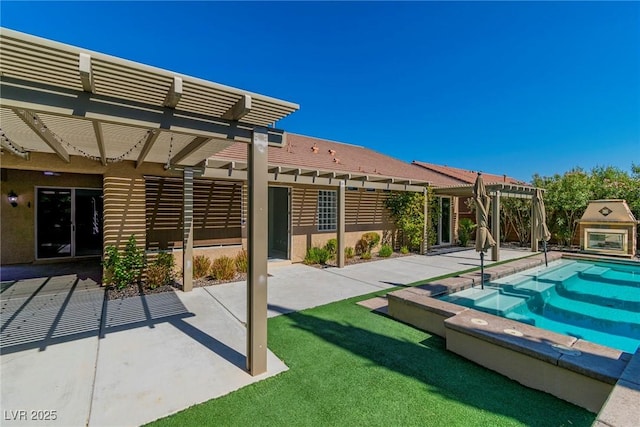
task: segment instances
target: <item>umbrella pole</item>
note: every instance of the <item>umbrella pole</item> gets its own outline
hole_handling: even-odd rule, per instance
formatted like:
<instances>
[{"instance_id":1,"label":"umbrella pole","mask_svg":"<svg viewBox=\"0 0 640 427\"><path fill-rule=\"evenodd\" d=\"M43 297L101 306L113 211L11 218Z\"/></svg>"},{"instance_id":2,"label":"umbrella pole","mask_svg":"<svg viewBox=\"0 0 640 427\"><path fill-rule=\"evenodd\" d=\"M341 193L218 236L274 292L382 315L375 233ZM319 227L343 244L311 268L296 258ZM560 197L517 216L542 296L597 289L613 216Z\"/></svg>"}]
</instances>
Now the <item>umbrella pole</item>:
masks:
<instances>
[{"instance_id":1,"label":"umbrella pole","mask_svg":"<svg viewBox=\"0 0 640 427\"><path fill-rule=\"evenodd\" d=\"M480 252L481 266L481 289L484 289L484 252Z\"/></svg>"},{"instance_id":2,"label":"umbrella pole","mask_svg":"<svg viewBox=\"0 0 640 427\"><path fill-rule=\"evenodd\" d=\"M543 240L543 247L545 262L545 266L548 267L547 254L547 244L546 240Z\"/></svg>"}]
</instances>

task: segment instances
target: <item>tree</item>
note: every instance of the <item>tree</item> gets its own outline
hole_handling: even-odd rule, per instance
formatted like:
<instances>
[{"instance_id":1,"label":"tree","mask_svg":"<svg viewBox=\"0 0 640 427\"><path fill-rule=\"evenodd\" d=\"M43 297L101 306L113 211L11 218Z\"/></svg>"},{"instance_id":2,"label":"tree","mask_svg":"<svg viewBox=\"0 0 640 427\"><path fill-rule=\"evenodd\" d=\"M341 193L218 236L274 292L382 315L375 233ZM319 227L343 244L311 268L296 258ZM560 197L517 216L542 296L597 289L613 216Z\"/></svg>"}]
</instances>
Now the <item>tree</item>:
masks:
<instances>
[{"instance_id":1,"label":"tree","mask_svg":"<svg viewBox=\"0 0 640 427\"><path fill-rule=\"evenodd\" d=\"M516 234L520 246L525 246L529 243L531 235L531 204L529 200L509 197L501 198L501 207L500 212L501 218L501 230L503 230L503 235L507 236L511 230Z\"/></svg>"},{"instance_id":2,"label":"tree","mask_svg":"<svg viewBox=\"0 0 640 427\"><path fill-rule=\"evenodd\" d=\"M562 175L557 174L551 177L534 176L532 181L534 186L546 189L544 198L547 215L547 224L553 236L559 243L570 245L574 240L579 220L583 214L590 200L607 199L625 199L636 219L640 218L640 166L632 163L631 174L611 166L593 168L589 174L580 168L576 168Z\"/></svg>"},{"instance_id":3,"label":"tree","mask_svg":"<svg viewBox=\"0 0 640 427\"><path fill-rule=\"evenodd\" d=\"M416 192L398 192L396 193L391 193L385 201L385 204L396 227L401 232L402 238L402 244L407 246L414 250L419 248L423 240L424 214L424 194ZM439 217L439 210L438 199L434 197L432 188L428 188L429 206L429 217L430 223L427 230L429 244L435 243L436 236L434 224L436 224Z\"/></svg>"}]
</instances>

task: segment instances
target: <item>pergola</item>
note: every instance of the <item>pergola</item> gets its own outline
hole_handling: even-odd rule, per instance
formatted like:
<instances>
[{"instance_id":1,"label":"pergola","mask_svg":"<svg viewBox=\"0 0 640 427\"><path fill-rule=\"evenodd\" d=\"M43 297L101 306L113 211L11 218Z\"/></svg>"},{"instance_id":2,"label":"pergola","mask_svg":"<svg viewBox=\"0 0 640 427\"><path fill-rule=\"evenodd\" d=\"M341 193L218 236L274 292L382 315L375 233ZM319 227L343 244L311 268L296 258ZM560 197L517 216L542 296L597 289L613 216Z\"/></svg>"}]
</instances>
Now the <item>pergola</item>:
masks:
<instances>
[{"instance_id":1,"label":"pergola","mask_svg":"<svg viewBox=\"0 0 640 427\"><path fill-rule=\"evenodd\" d=\"M2 28L0 32L0 137L4 167L29 167L29 160L44 153L53 154L64 164L70 164L74 155L94 160L96 171L105 170L112 162L133 161L137 169L146 163L163 164L166 170L182 174L184 182L183 202L183 282L185 290L191 290L192 284L193 228L193 178L206 169L206 159L237 141L248 145L246 170L248 185L248 243L249 261L247 295L247 368L253 376L266 372L267 340L267 189L268 178L267 145L283 146L285 132L272 127L276 122L299 108L296 104L60 43Z\"/></svg>"},{"instance_id":2,"label":"pergola","mask_svg":"<svg viewBox=\"0 0 640 427\"><path fill-rule=\"evenodd\" d=\"M492 217L491 232L496 241L496 245L492 248L491 261L500 261L500 208L500 203L501 197L509 197L527 199L532 200L531 213L531 219L532 237L535 224L541 220L537 216L535 207L539 202L536 196L536 192L537 188L532 186L501 183L493 183L484 185L491 199ZM434 189L435 195L443 195L461 197L473 197L473 185L462 185L460 186L440 187ZM532 238L531 241L531 248L532 252L538 252L538 241Z\"/></svg>"},{"instance_id":3,"label":"pergola","mask_svg":"<svg viewBox=\"0 0 640 427\"><path fill-rule=\"evenodd\" d=\"M426 193L429 182L396 177L332 170L310 169L287 165L268 164L268 182L279 184L299 184L335 187L337 192L337 227L336 231L337 241L336 259L338 268L343 268L345 264L345 212L346 200L345 192L347 188L357 188L377 190L423 192L425 196L424 215L428 214ZM204 177L241 180L246 181L250 175L250 169L247 162L225 159L214 158L207 159L203 172ZM426 237L426 226L423 233Z\"/></svg>"}]
</instances>

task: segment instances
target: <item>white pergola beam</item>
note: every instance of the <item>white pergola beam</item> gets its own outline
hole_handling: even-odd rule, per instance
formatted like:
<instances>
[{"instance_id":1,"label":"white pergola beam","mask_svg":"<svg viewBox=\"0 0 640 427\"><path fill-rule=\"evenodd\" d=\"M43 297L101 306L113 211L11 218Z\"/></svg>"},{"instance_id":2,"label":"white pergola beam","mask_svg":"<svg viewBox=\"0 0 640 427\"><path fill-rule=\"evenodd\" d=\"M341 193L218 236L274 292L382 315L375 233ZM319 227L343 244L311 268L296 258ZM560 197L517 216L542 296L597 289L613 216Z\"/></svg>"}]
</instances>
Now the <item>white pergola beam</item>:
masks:
<instances>
[{"instance_id":1,"label":"white pergola beam","mask_svg":"<svg viewBox=\"0 0 640 427\"><path fill-rule=\"evenodd\" d=\"M175 165L206 145L212 139L205 137L196 137L185 147L173 157L170 161L170 165Z\"/></svg>"},{"instance_id":2,"label":"white pergola beam","mask_svg":"<svg viewBox=\"0 0 640 427\"><path fill-rule=\"evenodd\" d=\"M24 150L23 148L14 143L10 143L4 138L0 138L0 145L6 150L12 154L24 159L29 160L29 152Z\"/></svg>"},{"instance_id":3,"label":"white pergola beam","mask_svg":"<svg viewBox=\"0 0 640 427\"><path fill-rule=\"evenodd\" d=\"M383 190L399 191L422 192L425 186L415 185L410 185L375 182L369 182L357 180L347 180L286 173L280 173L268 172L268 181L276 183L301 184L338 187L340 182L344 182L346 187L354 187ZM214 168L206 168L202 177L241 180L247 180L247 171L234 169L230 170Z\"/></svg>"},{"instance_id":4,"label":"white pergola beam","mask_svg":"<svg viewBox=\"0 0 640 427\"><path fill-rule=\"evenodd\" d=\"M106 161L106 151L104 142L104 138L101 123L94 121L93 126L100 155L100 161L103 166L105 166L107 162Z\"/></svg>"},{"instance_id":5,"label":"white pergola beam","mask_svg":"<svg viewBox=\"0 0 640 427\"><path fill-rule=\"evenodd\" d=\"M163 105L170 108L176 108L181 98L183 91L183 81L181 77L174 76L172 84L165 98Z\"/></svg>"},{"instance_id":6,"label":"white pergola beam","mask_svg":"<svg viewBox=\"0 0 640 427\"><path fill-rule=\"evenodd\" d=\"M14 113L41 139L64 161L69 164L70 160L69 154L62 145L53 135L53 134L36 114L23 110L13 109Z\"/></svg>"},{"instance_id":7,"label":"white pergola beam","mask_svg":"<svg viewBox=\"0 0 640 427\"><path fill-rule=\"evenodd\" d=\"M140 153L137 159L136 168L139 168L142 164L154 145L160 134L160 131L155 130L150 132Z\"/></svg>"},{"instance_id":8,"label":"white pergola beam","mask_svg":"<svg viewBox=\"0 0 640 427\"><path fill-rule=\"evenodd\" d=\"M243 94L236 102L233 106L228 109L222 116L222 118L235 121L238 121L249 113L250 113L252 106L252 100L251 96L247 94Z\"/></svg>"},{"instance_id":9,"label":"white pergola beam","mask_svg":"<svg viewBox=\"0 0 640 427\"><path fill-rule=\"evenodd\" d=\"M86 92L95 93L95 85L92 71L91 56L85 53L79 53L79 73L82 84L83 90Z\"/></svg>"}]
</instances>

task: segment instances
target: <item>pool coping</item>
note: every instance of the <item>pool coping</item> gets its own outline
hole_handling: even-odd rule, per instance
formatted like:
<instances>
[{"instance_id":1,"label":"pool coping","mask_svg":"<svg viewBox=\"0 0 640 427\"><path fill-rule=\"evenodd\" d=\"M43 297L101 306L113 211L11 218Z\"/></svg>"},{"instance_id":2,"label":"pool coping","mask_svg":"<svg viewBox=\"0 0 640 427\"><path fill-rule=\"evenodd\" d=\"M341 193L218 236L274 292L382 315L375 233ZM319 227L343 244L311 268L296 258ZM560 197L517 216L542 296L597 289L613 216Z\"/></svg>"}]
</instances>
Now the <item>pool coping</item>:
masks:
<instances>
[{"instance_id":1,"label":"pool coping","mask_svg":"<svg viewBox=\"0 0 640 427\"><path fill-rule=\"evenodd\" d=\"M640 397L640 348L635 355L580 339L557 333L434 298L480 285L480 272L473 272L387 293L389 316L445 338L448 349L493 370L497 371L530 387L543 390L583 407L595 413L601 412L603 425L616 426L632 425L637 419L637 406L620 412L631 395L637 401ZM544 262L544 255L537 255L486 268L483 280L490 281L539 266ZM582 254L568 254L554 251L547 254L549 262L563 258L574 259L594 259ZM519 362L536 365L539 372L533 374L518 366ZM505 364L500 364L495 360L503 360ZM563 384L568 381L574 385Z\"/></svg>"}]
</instances>

